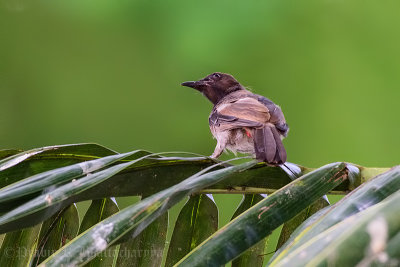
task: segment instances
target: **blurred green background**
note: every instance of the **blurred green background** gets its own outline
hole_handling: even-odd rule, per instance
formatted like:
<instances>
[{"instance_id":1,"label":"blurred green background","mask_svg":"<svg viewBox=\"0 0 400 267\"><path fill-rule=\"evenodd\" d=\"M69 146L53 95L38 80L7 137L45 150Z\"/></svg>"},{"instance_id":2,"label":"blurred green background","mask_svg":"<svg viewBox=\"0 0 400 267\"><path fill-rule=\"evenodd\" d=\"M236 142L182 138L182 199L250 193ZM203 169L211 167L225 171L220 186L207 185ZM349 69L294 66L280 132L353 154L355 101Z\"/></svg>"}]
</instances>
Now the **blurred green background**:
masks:
<instances>
[{"instance_id":1,"label":"blurred green background","mask_svg":"<svg viewBox=\"0 0 400 267\"><path fill-rule=\"evenodd\" d=\"M400 63L400 1L343 1L337 0L271 1L133 1L76 1L57 1L0 0L0 148L19 148L26 149L49 145L85 142L95 142L121 152L140 148L156 152L167 151L187 151L210 155L215 145L208 128L208 120L211 104L196 91L179 86L182 81L198 79L216 71L232 73L243 85L281 105L291 129L288 137L284 142L288 152L288 160L305 166L316 167L334 161L347 161L367 166L388 167L398 164L399 135ZM227 222L241 196L228 197L214 196L223 207L220 211L222 225ZM171 217L176 218L177 207Z\"/></svg>"},{"instance_id":2,"label":"blurred green background","mask_svg":"<svg viewBox=\"0 0 400 267\"><path fill-rule=\"evenodd\" d=\"M205 1L46 1L0 0L0 147L25 149L48 145L84 142L96 142L121 152L140 148L152 151L187 151L210 155L215 145L208 128L208 120L211 104L196 91L179 86L182 81L197 79L215 71L230 72L244 85L281 105L291 129L285 143L289 161L312 167L335 161L347 161L369 166L391 166L398 163L399 133L398 103L400 96L400 21L398 1Z\"/></svg>"}]
</instances>

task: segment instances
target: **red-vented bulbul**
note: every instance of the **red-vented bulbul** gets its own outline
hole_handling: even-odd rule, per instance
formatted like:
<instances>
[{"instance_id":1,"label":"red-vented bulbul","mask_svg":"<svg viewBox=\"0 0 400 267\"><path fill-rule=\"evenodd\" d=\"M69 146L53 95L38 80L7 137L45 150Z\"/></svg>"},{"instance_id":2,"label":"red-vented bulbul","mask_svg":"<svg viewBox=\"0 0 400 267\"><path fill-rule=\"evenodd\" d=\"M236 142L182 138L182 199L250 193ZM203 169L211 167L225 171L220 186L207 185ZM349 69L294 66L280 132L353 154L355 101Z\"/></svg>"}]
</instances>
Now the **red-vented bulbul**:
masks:
<instances>
[{"instance_id":1,"label":"red-vented bulbul","mask_svg":"<svg viewBox=\"0 0 400 267\"><path fill-rule=\"evenodd\" d=\"M265 162L271 165L277 165L285 163L287 155L281 139L287 136L289 129L280 107L267 98L253 93L245 89L235 78L228 74L217 72L207 76L199 81L184 82L182 85L196 89L205 95L214 105L211 113L209 117L209 123L210 129L214 137L218 141L212 157L216 158L220 156L225 149L235 152L247 153L253 155L257 159Z\"/></svg>"}]
</instances>

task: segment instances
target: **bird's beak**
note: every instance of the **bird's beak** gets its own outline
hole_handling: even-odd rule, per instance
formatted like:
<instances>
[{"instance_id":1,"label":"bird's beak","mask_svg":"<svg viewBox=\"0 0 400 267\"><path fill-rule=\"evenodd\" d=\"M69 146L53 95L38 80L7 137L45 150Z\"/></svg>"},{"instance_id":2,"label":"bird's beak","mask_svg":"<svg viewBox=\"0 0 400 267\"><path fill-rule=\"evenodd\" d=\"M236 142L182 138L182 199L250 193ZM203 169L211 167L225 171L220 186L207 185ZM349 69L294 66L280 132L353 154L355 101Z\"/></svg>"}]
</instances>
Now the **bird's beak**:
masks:
<instances>
[{"instance_id":1,"label":"bird's beak","mask_svg":"<svg viewBox=\"0 0 400 267\"><path fill-rule=\"evenodd\" d=\"M188 82L184 82L180 85L193 88L197 88L195 87L198 86L198 82L196 81L186 81Z\"/></svg>"},{"instance_id":2,"label":"bird's beak","mask_svg":"<svg viewBox=\"0 0 400 267\"><path fill-rule=\"evenodd\" d=\"M200 81L192 81L184 82L180 85L193 88L200 91L205 88L203 87L206 86L207 86L207 81L203 80L198 80Z\"/></svg>"}]
</instances>

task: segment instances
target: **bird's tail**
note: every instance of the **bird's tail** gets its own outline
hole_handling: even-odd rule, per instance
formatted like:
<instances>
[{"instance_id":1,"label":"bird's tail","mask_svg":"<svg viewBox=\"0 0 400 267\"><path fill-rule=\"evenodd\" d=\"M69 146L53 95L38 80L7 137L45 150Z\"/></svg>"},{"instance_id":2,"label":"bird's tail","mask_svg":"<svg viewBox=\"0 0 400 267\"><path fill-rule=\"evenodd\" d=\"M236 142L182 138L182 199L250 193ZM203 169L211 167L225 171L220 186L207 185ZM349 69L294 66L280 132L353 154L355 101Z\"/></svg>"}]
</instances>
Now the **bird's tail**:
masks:
<instances>
[{"instance_id":1,"label":"bird's tail","mask_svg":"<svg viewBox=\"0 0 400 267\"><path fill-rule=\"evenodd\" d=\"M256 129L254 135L254 139L256 158L269 164L273 165L277 165L282 164L286 162L287 155L280 136L275 126L271 124L268 124L262 128Z\"/></svg>"}]
</instances>

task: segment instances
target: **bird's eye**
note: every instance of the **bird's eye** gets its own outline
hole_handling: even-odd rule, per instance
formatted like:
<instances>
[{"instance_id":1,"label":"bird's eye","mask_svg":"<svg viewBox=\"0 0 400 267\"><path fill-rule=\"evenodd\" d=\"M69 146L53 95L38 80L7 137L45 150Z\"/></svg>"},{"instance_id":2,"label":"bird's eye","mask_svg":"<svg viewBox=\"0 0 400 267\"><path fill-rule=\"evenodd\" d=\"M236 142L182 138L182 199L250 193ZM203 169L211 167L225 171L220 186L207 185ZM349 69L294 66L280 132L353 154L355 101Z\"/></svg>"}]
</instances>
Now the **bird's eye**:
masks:
<instances>
[{"instance_id":1,"label":"bird's eye","mask_svg":"<svg viewBox=\"0 0 400 267\"><path fill-rule=\"evenodd\" d=\"M220 74L216 73L215 73L212 75L216 78L220 78L222 76Z\"/></svg>"}]
</instances>

